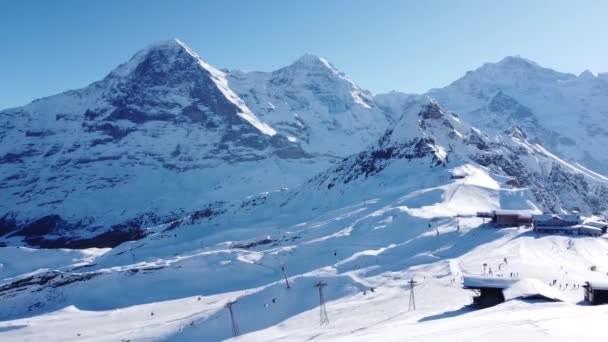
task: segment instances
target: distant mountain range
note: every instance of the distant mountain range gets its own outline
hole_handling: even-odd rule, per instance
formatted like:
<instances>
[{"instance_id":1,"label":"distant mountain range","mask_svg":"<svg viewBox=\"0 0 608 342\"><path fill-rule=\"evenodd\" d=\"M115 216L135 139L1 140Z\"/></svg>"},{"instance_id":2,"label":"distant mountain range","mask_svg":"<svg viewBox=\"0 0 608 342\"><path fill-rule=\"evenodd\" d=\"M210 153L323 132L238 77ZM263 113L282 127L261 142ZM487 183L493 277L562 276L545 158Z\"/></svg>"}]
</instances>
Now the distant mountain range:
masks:
<instances>
[{"instance_id":1,"label":"distant mountain range","mask_svg":"<svg viewBox=\"0 0 608 342\"><path fill-rule=\"evenodd\" d=\"M608 161L602 149L608 134L601 123L608 114L608 75L586 72L578 76L549 70L523 58L512 57L480 67L446 87L421 95L393 93L374 95L362 89L326 60L307 54L288 66L272 72L219 71L177 39L154 44L140 51L101 80L86 87L33 101L29 105L0 111L0 234L2 243L74 248L114 246L124 241L143 238L149 227L222 215L240 205L246 207L278 190L281 200L262 205L270 216L284 206L313 202L353 193L370 197L382 186L390 187L391 182L406 182L411 192L419 188L427 168L445 168L444 176L449 178L453 169L469 168L504 178L504 182L495 186L506 194L520 193L522 200L499 196L497 205L534 207L541 210L598 212L606 209Z\"/></svg>"}]
</instances>

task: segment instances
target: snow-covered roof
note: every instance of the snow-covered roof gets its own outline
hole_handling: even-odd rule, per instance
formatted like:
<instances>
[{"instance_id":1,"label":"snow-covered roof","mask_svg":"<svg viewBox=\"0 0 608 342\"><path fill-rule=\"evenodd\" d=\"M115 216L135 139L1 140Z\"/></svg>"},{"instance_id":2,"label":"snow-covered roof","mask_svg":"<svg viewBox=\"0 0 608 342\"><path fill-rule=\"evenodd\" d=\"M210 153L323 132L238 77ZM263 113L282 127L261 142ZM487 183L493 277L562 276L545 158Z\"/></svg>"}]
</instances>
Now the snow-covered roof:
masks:
<instances>
[{"instance_id":1,"label":"snow-covered roof","mask_svg":"<svg viewBox=\"0 0 608 342\"><path fill-rule=\"evenodd\" d=\"M606 281L597 281L593 280L595 281L587 281L587 285L588 283L592 289L597 290L608 290L608 282Z\"/></svg>"},{"instance_id":2,"label":"snow-covered roof","mask_svg":"<svg viewBox=\"0 0 608 342\"><path fill-rule=\"evenodd\" d=\"M534 221L546 221L554 218L566 221L580 221L580 217L579 215L569 214L539 214L537 215L533 215L532 217Z\"/></svg>"},{"instance_id":3,"label":"snow-covered roof","mask_svg":"<svg viewBox=\"0 0 608 342\"><path fill-rule=\"evenodd\" d=\"M499 209L493 211L495 215L517 215L521 217L532 217L532 212L529 210L511 210L503 209Z\"/></svg>"},{"instance_id":4,"label":"snow-covered roof","mask_svg":"<svg viewBox=\"0 0 608 342\"><path fill-rule=\"evenodd\" d=\"M465 275L463 279L463 288L492 288L503 289L507 288L512 285L515 281L514 279L493 277L483 276L469 275Z\"/></svg>"},{"instance_id":5,"label":"snow-covered roof","mask_svg":"<svg viewBox=\"0 0 608 342\"><path fill-rule=\"evenodd\" d=\"M585 223L586 224L583 224L572 226L572 228L580 229L583 230L588 231L601 233L602 231L601 227L592 226Z\"/></svg>"},{"instance_id":6,"label":"snow-covered roof","mask_svg":"<svg viewBox=\"0 0 608 342\"><path fill-rule=\"evenodd\" d=\"M584 226L599 228L602 228L608 226L608 223L600 221L594 220L585 220L583 223Z\"/></svg>"},{"instance_id":7,"label":"snow-covered roof","mask_svg":"<svg viewBox=\"0 0 608 342\"><path fill-rule=\"evenodd\" d=\"M506 300L527 298L540 296L550 300L567 302L566 298L555 288L551 287L538 279L522 279L512 284L509 288L504 289L503 294Z\"/></svg>"},{"instance_id":8,"label":"snow-covered roof","mask_svg":"<svg viewBox=\"0 0 608 342\"><path fill-rule=\"evenodd\" d=\"M526 298L537 297L542 297L549 300L566 302L567 300L559 291L552 287L537 279L521 279L503 278L482 276L464 275L463 287L468 289L489 288L501 289L506 300Z\"/></svg>"}]
</instances>

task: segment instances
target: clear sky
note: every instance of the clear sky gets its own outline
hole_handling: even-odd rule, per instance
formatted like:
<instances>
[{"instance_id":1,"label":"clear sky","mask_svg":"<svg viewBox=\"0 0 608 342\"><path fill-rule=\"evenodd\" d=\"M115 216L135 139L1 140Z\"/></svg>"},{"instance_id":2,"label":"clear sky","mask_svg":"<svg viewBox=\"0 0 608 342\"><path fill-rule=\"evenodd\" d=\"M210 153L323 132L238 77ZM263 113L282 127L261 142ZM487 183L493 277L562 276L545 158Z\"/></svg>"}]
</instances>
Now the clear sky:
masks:
<instances>
[{"instance_id":1,"label":"clear sky","mask_svg":"<svg viewBox=\"0 0 608 342\"><path fill-rule=\"evenodd\" d=\"M304 1L270 0L165 1L145 0L56 0L50 1L0 0L0 108L25 104L33 99L81 87L101 78L141 48L154 41L178 37L216 67L269 71L287 65L306 52L325 57L362 87L378 93L394 89L407 92L424 92L430 88L444 86L483 63L497 61L507 55L520 55L557 70L579 74L586 68L599 73L608 71L608 1L514 0L507 1L403 0L309 0Z\"/></svg>"}]
</instances>

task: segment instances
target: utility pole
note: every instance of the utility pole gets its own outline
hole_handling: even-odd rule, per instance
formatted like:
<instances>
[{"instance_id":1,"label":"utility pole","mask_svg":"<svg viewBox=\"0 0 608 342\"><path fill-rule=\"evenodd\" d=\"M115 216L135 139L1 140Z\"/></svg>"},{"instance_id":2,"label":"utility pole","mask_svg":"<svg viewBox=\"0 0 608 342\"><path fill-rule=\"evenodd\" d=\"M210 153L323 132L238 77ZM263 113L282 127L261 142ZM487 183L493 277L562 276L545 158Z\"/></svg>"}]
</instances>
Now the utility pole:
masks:
<instances>
[{"instance_id":1,"label":"utility pole","mask_svg":"<svg viewBox=\"0 0 608 342\"><path fill-rule=\"evenodd\" d=\"M320 325L329 324L329 320L328 315L326 310L325 301L323 293L323 287L327 286L327 283L325 283L321 281L317 282L319 283L313 285L318 288L319 293L320 309Z\"/></svg>"},{"instance_id":2,"label":"utility pole","mask_svg":"<svg viewBox=\"0 0 608 342\"><path fill-rule=\"evenodd\" d=\"M283 273L287 289L290 289L291 287L290 282L289 284L288 278L286 272L285 266L283 265L282 264L281 269Z\"/></svg>"},{"instance_id":3,"label":"utility pole","mask_svg":"<svg viewBox=\"0 0 608 342\"><path fill-rule=\"evenodd\" d=\"M416 309L414 291L414 287L417 282L413 280L413 277L408 283L410 286L410 295L409 302L408 311L415 311Z\"/></svg>"},{"instance_id":4,"label":"utility pole","mask_svg":"<svg viewBox=\"0 0 608 342\"><path fill-rule=\"evenodd\" d=\"M233 305L238 301L234 300L232 301L231 301L226 304L226 308L228 308L230 315L231 322L232 332L233 337L236 337L240 335L240 334L234 313L233 309Z\"/></svg>"}]
</instances>

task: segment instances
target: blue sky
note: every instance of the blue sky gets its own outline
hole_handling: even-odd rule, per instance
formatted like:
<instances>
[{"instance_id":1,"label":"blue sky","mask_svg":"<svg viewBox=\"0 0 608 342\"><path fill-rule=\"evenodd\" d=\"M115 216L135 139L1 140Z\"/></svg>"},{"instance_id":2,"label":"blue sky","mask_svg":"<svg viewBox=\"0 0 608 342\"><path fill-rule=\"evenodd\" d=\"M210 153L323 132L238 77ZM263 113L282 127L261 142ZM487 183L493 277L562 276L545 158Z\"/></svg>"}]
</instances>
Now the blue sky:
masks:
<instances>
[{"instance_id":1,"label":"blue sky","mask_svg":"<svg viewBox=\"0 0 608 342\"><path fill-rule=\"evenodd\" d=\"M270 0L251 1L125 0L84 1L72 0L37 1L24 0L14 1L0 0L0 108L21 105L37 98L84 86L103 77L117 65L127 60L136 51L154 41L178 37L216 67L269 71L286 65L307 52L325 57L361 86L376 93L393 89L409 92L424 92L430 88L443 86L484 63L498 60L507 55L520 55L557 70L579 74L586 68L599 73L608 71L608 19L608 1L532 1L468 1L314 0L300 1Z\"/></svg>"}]
</instances>

